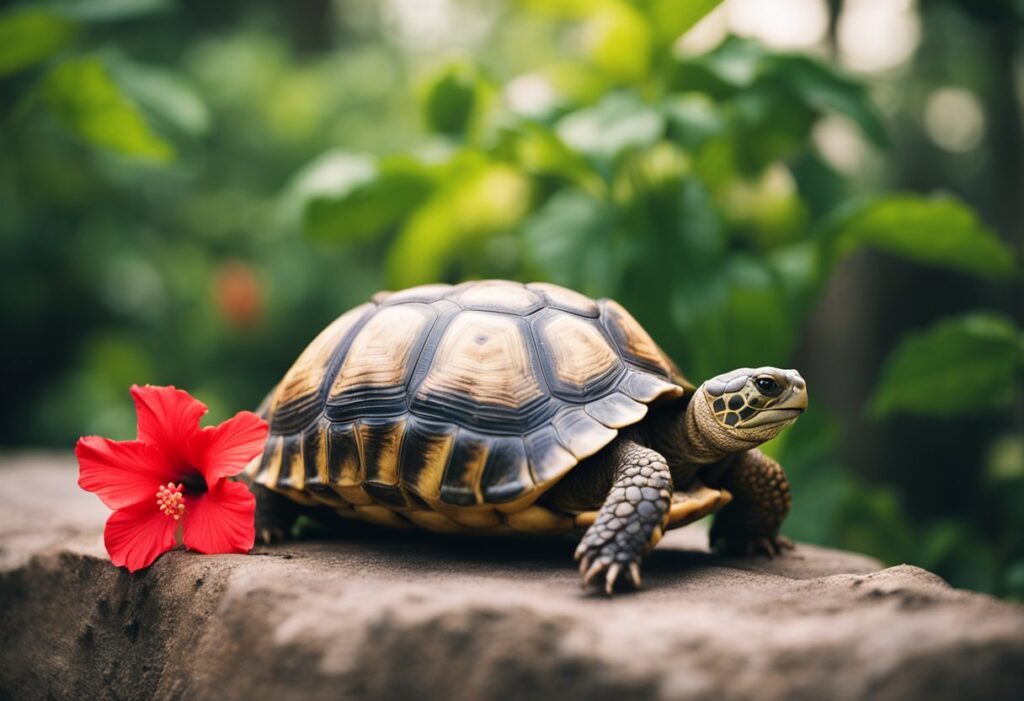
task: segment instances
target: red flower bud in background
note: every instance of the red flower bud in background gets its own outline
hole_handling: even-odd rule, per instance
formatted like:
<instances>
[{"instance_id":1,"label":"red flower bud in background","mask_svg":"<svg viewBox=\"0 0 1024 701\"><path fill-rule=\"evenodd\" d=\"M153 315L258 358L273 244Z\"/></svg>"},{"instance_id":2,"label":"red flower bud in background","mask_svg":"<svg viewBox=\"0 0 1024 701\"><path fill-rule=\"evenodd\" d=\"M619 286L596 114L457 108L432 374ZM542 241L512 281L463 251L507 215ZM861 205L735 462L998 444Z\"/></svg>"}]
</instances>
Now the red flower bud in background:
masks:
<instances>
[{"instance_id":1,"label":"red flower bud in background","mask_svg":"<svg viewBox=\"0 0 1024 701\"><path fill-rule=\"evenodd\" d=\"M213 288L215 303L218 310L231 326L239 329L255 327L262 321L264 314L263 286L259 276L251 265L241 262L236 261L223 264L215 273Z\"/></svg>"},{"instance_id":2,"label":"red flower bud in background","mask_svg":"<svg viewBox=\"0 0 1024 701\"><path fill-rule=\"evenodd\" d=\"M254 526L255 498L245 484L226 479L239 474L262 450L268 431L267 422L247 410L216 426L200 428L199 420L208 408L186 392L172 387L132 386L138 421L138 440L115 441L97 436L82 437L75 447L80 469L79 487L95 494L113 511L104 530L105 545L113 563L134 572L151 564L159 555L175 547L177 529L181 525L185 547L204 553L248 552L255 539Z\"/></svg>"}]
</instances>

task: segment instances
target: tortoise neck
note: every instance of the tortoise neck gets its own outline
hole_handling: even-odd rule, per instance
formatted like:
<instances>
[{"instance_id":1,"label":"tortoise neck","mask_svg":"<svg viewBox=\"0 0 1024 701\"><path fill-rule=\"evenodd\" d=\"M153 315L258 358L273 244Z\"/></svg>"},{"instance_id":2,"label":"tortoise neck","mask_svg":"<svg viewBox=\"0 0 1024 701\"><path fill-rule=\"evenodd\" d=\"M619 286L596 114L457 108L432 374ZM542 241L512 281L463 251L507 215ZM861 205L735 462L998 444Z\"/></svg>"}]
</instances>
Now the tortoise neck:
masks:
<instances>
[{"instance_id":1,"label":"tortoise neck","mask_svg":"<svg viewBox=\"0 0 1024 701\"><path fill-rule=\"evenodd\" d=\"M704 465L718 462L732 455L756 447L757 442L745 441L732 434L715 419L705 396L703 386L692 395L683 413L673 412L671 416L665 416L656 429L653 442L655 449L662 453L671 464L688 465Z\"/></svg>"}]
</instances>

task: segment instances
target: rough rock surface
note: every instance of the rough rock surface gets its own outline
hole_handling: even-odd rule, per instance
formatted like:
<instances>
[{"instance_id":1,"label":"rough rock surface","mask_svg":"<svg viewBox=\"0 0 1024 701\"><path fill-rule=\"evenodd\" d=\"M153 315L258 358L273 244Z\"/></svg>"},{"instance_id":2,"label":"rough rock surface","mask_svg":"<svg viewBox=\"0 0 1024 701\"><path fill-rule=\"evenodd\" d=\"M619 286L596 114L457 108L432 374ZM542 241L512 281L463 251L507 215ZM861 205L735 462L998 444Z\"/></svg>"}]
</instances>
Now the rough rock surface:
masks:
<instances>
[{"instance_id":1,"label":"rough rock surface","mask_svg":"<svg viewBox=\"0 0 1024 701\"><path fill-rule=\"evenodd\" d=\"M631 699L1024 699L1024 609L952 588L930 573L907 565L885 569L866 557L804 545L779 560L717 558L703 550L703 533L692 528L670 533L645 565L645 590L611 599L579 590L570 540L460 539L358 528L344 540L307 542L259 549L249 556L202 556L178 550L164 556L147 571L132 576L107 562L99 534L107 512L94 496L77 491L74 463L67 455L11 455L0 462L0 698L177 699L536 699L540 698Z\"/></svg>"}]
</instances>

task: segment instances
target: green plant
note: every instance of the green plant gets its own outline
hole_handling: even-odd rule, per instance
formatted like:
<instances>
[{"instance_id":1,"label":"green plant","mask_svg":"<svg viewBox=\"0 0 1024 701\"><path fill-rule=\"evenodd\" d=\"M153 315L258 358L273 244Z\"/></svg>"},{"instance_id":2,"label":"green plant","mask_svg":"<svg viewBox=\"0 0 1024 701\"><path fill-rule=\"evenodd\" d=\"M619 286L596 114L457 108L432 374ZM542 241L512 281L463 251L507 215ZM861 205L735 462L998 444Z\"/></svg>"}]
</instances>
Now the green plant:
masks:
<instances>
[{"instance_id":1,"label":"green plant","mask_svg":"<svg viewBox=\"0 0 1024 701\"><path fill-rule=\"evenodd\" d=\"M357 174L303 195L305 234L357 258L384 247L387 282L394 287L479 276L549 279L595 296L613 296L630 308L688 373L699 379L742 365L787 364L803 327L837 264L859 249L870 248L912 261L1005 282L1019 274L1012 251L961 202L949 195L857 194L818 154L810 135L825 115L839 115L855 124L869 143L887 148L885 124L863 85L816 58L768 50L733 36L706 54L686 55L672 49L678 37L718 3L611 2L590 5L568 2L543 5L550 20L576 28L582 37L575 60L537 67L505 83L464 60L436 70L423 91L424 121L433 136L423 147L393 156L338 155L325 169L358 159ZM950 536L917 528L890 487L862 483L836 459L837 423L816 407L771 448L791 470L797 506L787 526L795 536L862 549L890 561L936 562ZM915 357L926 353L957 388L974 383L986 401L1005 398L1009 368L1019 367L1019 340L1005 323L981 318L940 333L939 346L898 351L875 402L876 410L940 405L917 385L935 380ZM975 357L980 349L992 349L992 357ZM315 181L316 165L305 176Z\"/></svg>"}]
</instances>

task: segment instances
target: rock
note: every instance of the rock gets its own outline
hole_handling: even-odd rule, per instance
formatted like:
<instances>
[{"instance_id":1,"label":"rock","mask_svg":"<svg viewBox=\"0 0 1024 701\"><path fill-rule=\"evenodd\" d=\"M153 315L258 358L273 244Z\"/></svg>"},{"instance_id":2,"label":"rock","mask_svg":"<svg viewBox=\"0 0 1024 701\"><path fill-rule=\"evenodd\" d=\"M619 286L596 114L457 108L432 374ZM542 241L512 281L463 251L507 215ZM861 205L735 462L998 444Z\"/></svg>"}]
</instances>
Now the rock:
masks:
<instances>
[{"instance_id":1,"label":"rock","mask_svg":"<svg viewBox=\"0 0 1024 701\"><path fill-rule=\"evenodd\" d=\"M149 569L132 576L107 561L100 536L107 511L95 497L77 490L75 466L67 455L9 455L0 465L0 698L177 699L535 699L539 698L634 699L1024 699L1024 609L980 595L954 590L934 575L909 565L884 569L867 557L805 545L779 559L721 559L705 552L703 532L693 527L670 533L645 564L645 590L612 598L581 592L572 560L572 540L470 539L356 528L344 539L259 548L251 555L205 556L178 550L163 556Z\"/></svg>"}]
</instances>

